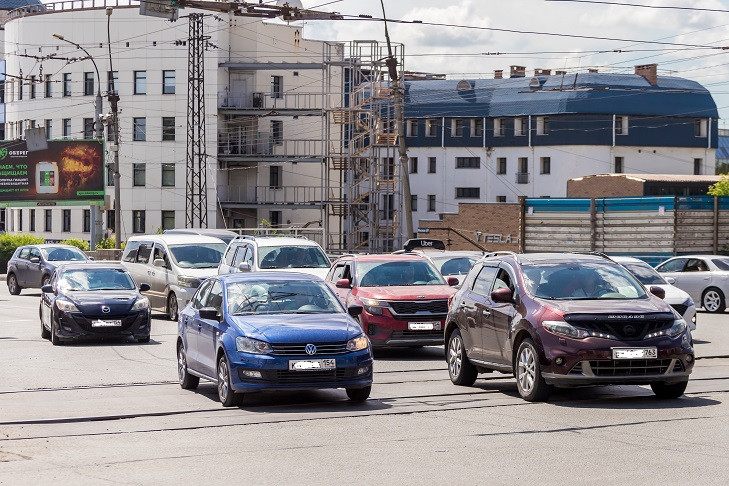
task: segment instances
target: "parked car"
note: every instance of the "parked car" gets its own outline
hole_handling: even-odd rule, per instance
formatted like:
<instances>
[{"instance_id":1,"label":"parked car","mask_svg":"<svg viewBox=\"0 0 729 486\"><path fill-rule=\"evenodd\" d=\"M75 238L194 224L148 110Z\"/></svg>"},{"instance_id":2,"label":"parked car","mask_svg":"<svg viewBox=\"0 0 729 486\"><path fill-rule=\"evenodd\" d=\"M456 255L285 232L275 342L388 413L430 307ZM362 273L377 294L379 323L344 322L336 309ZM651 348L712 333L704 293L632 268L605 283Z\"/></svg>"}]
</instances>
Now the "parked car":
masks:
<instances>
[{"instance_id":1,"label":"parked car","mask_svg":"<svg viewBox=\"0 0 729 486\"><path fill-rule=\"evenodd\" d=\"M228 244L239 235L232 231L225 229L201 228L178 228L174 229L165 230L163 234L186 234L206 236L217 238Z\"/></svg>"},{"instance_id":2,"label":"parked car","mask_svg":"<svg viewBox=\"0 0 729 486\"><path fill-rule=\"evenodd\" d=\"M375 347L439 345L443 344L445 318L448 311L449 300L455 292L453 285L457 285L457 279L451 277L447 280L441 275L429 260L416 254L402 255L344 255L335 261L327 277L344 306L361 305L365 309L359 317L361 326Z\"/></svg>"},{"instance_id":3,"label":"parked car","mask_svg":"<svg viewBox=\"0 0 729 486\"><path fill-rule=\"evenodd\" d=\"M671 258L657 266L656 270L671 283L686 292L709 313L722 313L726 308L726 297L729 292L729 257L718 255L688 255Z\"/></svg>"},{"instance_id":4,"label":"parked car","mask_svg":"<svg viewBox=\"0 0 729 486\"><path fill-rule=\"evenodd\" d=\"M131 336L139 342L146 342L150 341L151 321L148 299L140 294L150 288L145 284L141 284L139 288L130 274L120 263L70 263L61 266L55 271L49 284L43 286L40 305L41 335L44 339L50 339L55 346L76 339Z\"/></svg>"},{"instance_id":5,"label":"parked car","mask_svg":"<svg viewBox=\"0 0 729 486\"><path fill-rule=\"evenodd\" d=\"M144 281L150 285L148 296L152 310L166 313L175 322L178 318L179 309L185 306L203 280L216 274L219 263L226 246L220 239L206 236L180 234L133 236L127 242L122 258L122 263L137 281Z\"/></svg>"},{"instance_id":6,"label":"parked car","mask_svg":"<svg viewBox=\"0 0 729 486\"><path fill-rule=\"evenodd\" d=\"M329 270L331 263L324 251L316 242L303 237L279 236L254 236L244 235L234 239L229 245L217 271L221 275L243 271L248 272L272 271L281 270L308 274L324 278Z\"/></svg>"},{"instance_id":7,"label":"parked car","mask_svg":"<svg viewBox=\"0 0 729 486\"><path fill-rule=\"evenodd\" d=\"M369 396L372 382L373 362L369 341L353 317L361 312L361 307L351 306L346 310L323 280L297 273L281 272L232 274L206 280L198 290L189 305L181 311L177 345L179 381L182 388L189 389L197 387L201 378L217 383L218 395L223 406L232 406L238 403L244 393L266 390L289 390L319 388L345 388L350 401L365 401Z\"/></svg>"},{"instance_id":8,"label":"parked car","mask_svg":"<svg viewBox=\"0 0 729 486\"><path fill-rule=\"evenodd\" d=\"M417 253L429 259L444 277L455 277L460 284L465 276L479 259L484 255L484 251L473 251L447 250L443 240L420 238L415 238L406 241L403 250L396 251L395 254L413 253Z\"/></svg>"},{"instance_id":9,"label":"parked car","mask_svg":"<svg viewBox=\"0 0 729 486\"><path fill-rule=\"evenodd\" d=\"M39 288L48 284L53 273L57 266L67 262L83 262L91 260L85 253L76 247L68 245L52 244L19 246L7 263L7 272L6 281L9 292L13 295L19 295L23 288Z\"/></svg>"},{"instance_id":10,"label":"parked car","mask_svg":"<svg viewBox=\"0 0 729 486\"><path fill-rule=\"evenodd\" d=\"M687 293L675 286L669 283L652 267L647 263L637 258L629 257L612 256L611 259L619 263L629 270L642 284L648 288L654 286L662 288L665 292L664 300L679 313L687 323L691 331L696 330L696 306L693 300Z\"/></svg>"},{"instance_id":11,"label":"parked car","mask_svg":"<svg viewBox=\"0 0 729 486\"><path fill-rule=\"evenodd\" d=\"M450 378L455 385L472 386L479 373L497 371L515 375L519 394L527 401L542 401L548 398L554 386L573 386L619 384L650 385L654 393L660 398L677 398L685 391L694 362L694 352L688 326L660 296L663 290L654 286L648 291L621 265L604 256L566 253L517 254L500 252L481 259L468 275L452 302L446 328L446 356Z\"/></svg>"}]
</instances>

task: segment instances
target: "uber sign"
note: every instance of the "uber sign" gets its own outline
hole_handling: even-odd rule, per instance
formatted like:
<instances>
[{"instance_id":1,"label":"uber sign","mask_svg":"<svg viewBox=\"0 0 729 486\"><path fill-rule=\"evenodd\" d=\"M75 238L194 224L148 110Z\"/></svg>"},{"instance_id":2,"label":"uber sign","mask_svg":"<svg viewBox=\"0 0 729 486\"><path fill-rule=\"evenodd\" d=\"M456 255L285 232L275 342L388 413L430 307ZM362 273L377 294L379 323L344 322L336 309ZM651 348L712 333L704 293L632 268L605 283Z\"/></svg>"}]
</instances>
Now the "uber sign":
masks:
<instances>
[{"instance_id":1,"label":"uber sign","mask_svg":"<svg viewBox=\"0 0 729 486\"><path fill-rule=\"evenodd\" d=\"M435 239L418 238L414 238L406 241L404 248L407 252L416 249L427 249L446 250L445 245L443 241Z\"/></svg>"}]
</instances>

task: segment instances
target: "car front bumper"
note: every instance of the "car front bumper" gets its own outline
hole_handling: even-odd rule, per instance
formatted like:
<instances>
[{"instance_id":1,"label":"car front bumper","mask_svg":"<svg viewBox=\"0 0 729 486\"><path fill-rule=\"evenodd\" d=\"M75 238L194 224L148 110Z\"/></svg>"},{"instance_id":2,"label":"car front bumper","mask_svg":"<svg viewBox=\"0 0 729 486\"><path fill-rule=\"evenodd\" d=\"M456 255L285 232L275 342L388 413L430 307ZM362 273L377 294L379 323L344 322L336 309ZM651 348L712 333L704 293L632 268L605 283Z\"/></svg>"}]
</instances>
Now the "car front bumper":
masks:
<instances>
[{"instance_id":1,"label":"car front bumper","mask_svg":"<svg viewBox=\"0 0 729 486\"><path fill-rule=\"evenodd\" d=\"M420 317L405 320L383 315L362 314L361 319L363 330L375 348L388 347L398 347L440 345L444 343L445 316L441 314L432 315L424 314ZM427 330L409 330L409 322L429 322L438 323L439 329Z\"/></svg>"},{"instance_id":2,"label":"car front bumper","mask_svg":"<svg viewBox=\"0 0 729 486\"><path fill-rule=\"evenodd\" d=\"M146 338L150 336L151 328L151 318L149 310L144 310L124 316L87 317L79 313L56 313L55 317L58 323L57 333L58 338L64 341L77 339L131 336L138 339ZM116 320L118 319L122 321L122 325L113 327L93 327L91 322L95 319Z\"/></svg>"}]
</instances>

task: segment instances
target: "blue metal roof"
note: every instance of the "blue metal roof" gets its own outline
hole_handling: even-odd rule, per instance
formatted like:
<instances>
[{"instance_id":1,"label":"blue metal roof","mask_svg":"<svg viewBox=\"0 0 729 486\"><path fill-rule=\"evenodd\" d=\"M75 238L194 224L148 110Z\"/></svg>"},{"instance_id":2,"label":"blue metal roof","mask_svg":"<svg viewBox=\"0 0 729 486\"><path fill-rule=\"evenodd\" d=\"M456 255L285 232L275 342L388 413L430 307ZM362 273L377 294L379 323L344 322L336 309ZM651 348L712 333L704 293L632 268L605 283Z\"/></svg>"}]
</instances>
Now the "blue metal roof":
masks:
<instances>
[{"instance_id":1,"label":"blue metal roof","mask_svg":"<svg viewBox=\"0 0 729 486\"><path fill-rule=\"evenodd\" d=\"M34 5L41 5L42 2L38 0L0 0L0 10L10 10L22 7Z\"/></svg>"},{"instance_id":2,"label":"blue metal roof","mask_svg":"<svg viewBox=\"0 0 729 486\"><path fill-rule=\"evenodd\" d=\"M602 114L719 117L716 105L709 91L697 82L681 78L660 76L655 87L641 76L628 74L580 73L567 75L537 76L540 88L531 88L530 83L536 78L481 79L469 80L472 89L456 90L459 80L440 80L412 81L406 83L406 116L410 118L429 117L466 117L471 116L488 117L562 114Z\"/></svg>"},{"instance_id":3,"label":"blue metal roof","mask_svg":"<svg viewBox=\"0 0 729 486\"><path fill-rule=\"evenodd\" d=\"M722 159L724 160L729 159L729 137L725 136L718 136L718 146L716 152L716 159Z\"/></svg>"}]
</instances>

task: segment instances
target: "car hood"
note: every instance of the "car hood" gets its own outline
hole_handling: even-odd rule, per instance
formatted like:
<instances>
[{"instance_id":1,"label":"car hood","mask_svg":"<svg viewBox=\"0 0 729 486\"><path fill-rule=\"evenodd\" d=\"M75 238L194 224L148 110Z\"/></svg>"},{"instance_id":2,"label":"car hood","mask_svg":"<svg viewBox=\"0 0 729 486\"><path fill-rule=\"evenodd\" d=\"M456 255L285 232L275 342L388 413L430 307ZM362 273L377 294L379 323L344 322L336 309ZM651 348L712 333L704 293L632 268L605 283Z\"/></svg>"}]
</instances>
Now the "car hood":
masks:
<instances>
[{"instance_id":1,"label":"car hood","mask_svg":"<svg viewBox=\"0 0 729 486\"><path fill-rule=\"evenodd\" d=\"M316 276L323 279L325 278L329 271L329 268L290 268L286 268L268 269L260 269L260 271L280 271L312 275Z\"/></svg>"},{"instance_id":2,"label":"car hood","mask_svg":"<svg viewBox=\"0 0 729 486\"><path fill-rule=\"evenodd\" d=\"M599 300L554 300L538 299L548 306L566 315L571 314L594 314L627 315L667 313L673 315L673 309L664 301L653 295L646 299L639 299L611 300L607 299Z\"/></svg>"},{"instance_id":3,"label":"car hood","mask_svg":"<svg viewBox=\"0 0 729 486\"><path fill-rule=\"evenodd\" d=\"M423 300L446 299L455 294L456 289L447 285L421 285L417 286L402 286L380 287L358 287L357 292L357 296L361 298L369 298L383 300Z\"/></svg>"},{"instance_id":4,"label":"car hood","mask_svg":"<svg viewBox=\"0 0 729 486\"><path fill-rule=\"evenodd\" d=\"M362 330L356 322L346 314L342 313L335 314L286 314L264 315L232 316L231 319L241 332L247 336L272 343L279 344L344 342L361 334Z\"/></svg>"},{"instance_id":5,"label":"car hood","mask_svg":"<svg viewBox=\"0 0 729 486\"><path fill-rule=\"evenodd\" d=\"M97 315L101 316L107 314L110 316L128 313L135 301L140 297L136 290L114 290L112 291L86 291L68 292L58 297L72 301L81 312L86 315ZM110 308L110 312L104 313L101 309L102 305Z\"/></svg>"}]
</instances>

